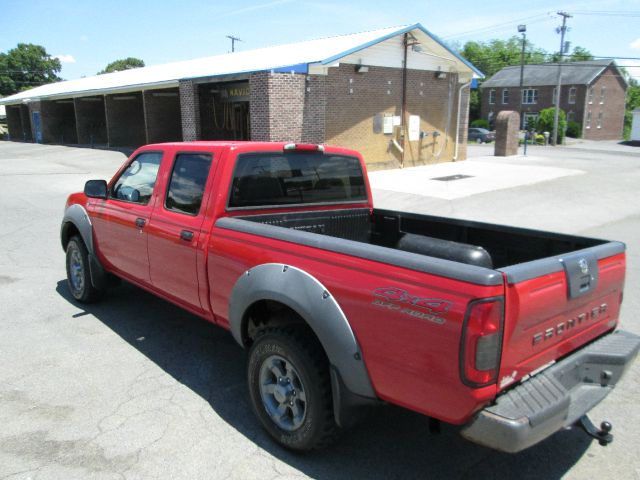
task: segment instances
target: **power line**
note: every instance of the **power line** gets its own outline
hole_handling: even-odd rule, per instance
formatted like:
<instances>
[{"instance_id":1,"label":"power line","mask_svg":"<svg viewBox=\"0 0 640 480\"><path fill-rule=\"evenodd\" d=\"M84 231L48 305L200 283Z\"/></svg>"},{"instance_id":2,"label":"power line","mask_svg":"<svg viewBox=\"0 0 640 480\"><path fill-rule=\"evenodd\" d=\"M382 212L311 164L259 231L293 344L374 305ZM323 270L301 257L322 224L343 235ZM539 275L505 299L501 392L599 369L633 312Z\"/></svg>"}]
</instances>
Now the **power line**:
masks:
<instances>
[{"instance_id":1,"label":"power line","mask_svg":"<svg viewBox=\"0 0 640 480\"><path fill-rule=\"evenodd\" d=\"M572 11L573 14L582 15L608 16L614 16L635 17L640 17L640 11Z\"/></svg>"},{"instance_id":2,"label":"power line","mask_svg":"<svg viewBox=\"0 0 640 480\"><path fill-rule=\"evenodd\" d=\"M535 19L539 17L544 17L548 15L548 13L545 13L521 18L499 23L462 32L457 33L442 37L444 39L449 39L483 31L488 30L492 30L499 27L507 26L511 26L527 21Z\"/></svg>"}]
</instances>

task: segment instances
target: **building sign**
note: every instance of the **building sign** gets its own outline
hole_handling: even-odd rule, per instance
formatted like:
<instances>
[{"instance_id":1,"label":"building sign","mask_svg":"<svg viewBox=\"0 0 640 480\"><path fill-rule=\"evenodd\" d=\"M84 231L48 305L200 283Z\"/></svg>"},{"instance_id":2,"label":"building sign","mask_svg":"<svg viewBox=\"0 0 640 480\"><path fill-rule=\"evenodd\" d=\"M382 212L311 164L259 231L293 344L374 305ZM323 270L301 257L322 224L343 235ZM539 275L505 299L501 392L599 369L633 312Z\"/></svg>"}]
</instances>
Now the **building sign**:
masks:
<instances>
[{"instance_id":1,"label":"building sign","mask_svg":"<svg viewBox=\"0 0 640 480\"><path fill-rule=\"evenodd\" d=\"M220 91L221 97L223 101L232 102L248 102L250 99L250 88L248 82L241 82L237 83L234 83L222 85L220 87Z\"/></svg>"}]
</instances>

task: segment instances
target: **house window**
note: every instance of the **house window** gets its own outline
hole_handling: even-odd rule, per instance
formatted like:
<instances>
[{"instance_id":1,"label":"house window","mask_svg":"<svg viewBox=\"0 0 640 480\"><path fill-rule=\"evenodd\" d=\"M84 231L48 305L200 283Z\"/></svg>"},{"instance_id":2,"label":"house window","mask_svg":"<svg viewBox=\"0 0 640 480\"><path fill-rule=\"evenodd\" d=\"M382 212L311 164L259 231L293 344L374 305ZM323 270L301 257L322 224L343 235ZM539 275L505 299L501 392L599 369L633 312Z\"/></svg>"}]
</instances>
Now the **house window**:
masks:
<instances>
[{"instance_id":1,"label":"house window","mask_svg":"<svg viewBox=\"0 0 640 480\"><path fill-rule=\"evenodd\" d=\"M495 104L496 100L496 90L493 89L489 91L489 104Z\"/></svg>"},{"instance_id":2,"label":"house window","mask_svg":"<svg viewBox=\"0 0 640 480\"><path fill-rule=\"evenodd\" d=\"M524 89L522 92L522 104L536 104L537 102L538 94L538 90L536 89Z\"/></svg>"},{"instance_id":3,"label":"house window","mask_svg":"<svg viewBox=\"0 0 640 480\"><path fill-rule=\"evenodd\" d=\"M591 121L592 113L590 109L587 113L585 123L585 128L590 129L591 127Z\"/></svg>"},{"instance_id":4,"label":"house window","mask_svg":"<svg viewBox=\"0 0 640 480\"><path fill-rule=\"evenodd\" d=\"M606 87L604 86L601 87L600 98L600 104L604 104L605 95L605 91Z\"/></svg>"},{"instance_id":5,"label":"house window","mask_svg":"<svg viewBox=\"0 0 640 480\"><path fill-rule=\"evenodd\" d=\"M502 92L502 104L508 104L509 102L509 90L507 89L503 89Z\"/></svg>"},{"instance_id":6,"label":"house window","mask_svg":"<svg viewBox=\"0 0 640 480\"><path fill-rule=\"evenodd\" d=\"M557 87L555 87L553 88L552 97L552 104L555 105L557 101Z\"/></svg>"},{"instance_id":7,"label":"house window","mask_svg":"<svg viewBox=\"0 0 640 480\"><path fill-rule=\"evenodd\" d=\"M598 129L602 128L603 113L601 110L598 114L596 126Z\"/></svg>"},{"instance_id":8,"label":"house window","mask_svg":"<svg viewBox=\"0 0 640 480\"><path fill-rule=\"evenodd\" d=\"M588 93L588 103L591 104L593 103L594 95L594 87L590 87Z\"/></svg>"},{"instance_id":9,"label":"house window","mask_svg":"<svg viewBox=\"0 0 640 480\"><path fill-rule=\"evenodd\" d=\"M567 122L570 122L575 120L575 113L573 111L569 111L567 114Z\"/></svg>"},{"instance_id":10,"label":"house window","mask_svg":"<svg viewBox=\"0 0 640 480\"><path fill-rule=\"evenodd\" d=\"M569 89L568 102L570 104L575 104L576 102L576 95L577 91L576 87L572 87Z\"/></svg>"}]
</instances>

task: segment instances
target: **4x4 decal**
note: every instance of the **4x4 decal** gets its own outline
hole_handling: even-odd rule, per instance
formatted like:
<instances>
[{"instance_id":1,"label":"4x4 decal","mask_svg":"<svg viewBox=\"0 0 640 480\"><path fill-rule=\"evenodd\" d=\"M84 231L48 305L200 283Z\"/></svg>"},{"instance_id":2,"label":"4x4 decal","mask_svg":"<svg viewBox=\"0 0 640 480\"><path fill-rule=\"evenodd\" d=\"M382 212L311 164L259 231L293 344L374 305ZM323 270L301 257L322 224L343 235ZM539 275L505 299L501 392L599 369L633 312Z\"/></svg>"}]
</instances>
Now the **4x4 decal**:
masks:
<instances>
[{"instance_id":1,"label":"4x4 decal","mask_svg":"<svg viewBox=\"0 0 640 480\"><path fill-rule=\"evenodd\" d=\"M374 299L372 303L373 305L394 311L439 324L445 323L444 315L451 309L452 302L436 298L425 298L412 295L405 290L397 287L383 287L375 289L372 293L376 297L380 297ZM400 305L397 303L403 303L425 311L422 311Z\"/></svg>"}]
</instances>

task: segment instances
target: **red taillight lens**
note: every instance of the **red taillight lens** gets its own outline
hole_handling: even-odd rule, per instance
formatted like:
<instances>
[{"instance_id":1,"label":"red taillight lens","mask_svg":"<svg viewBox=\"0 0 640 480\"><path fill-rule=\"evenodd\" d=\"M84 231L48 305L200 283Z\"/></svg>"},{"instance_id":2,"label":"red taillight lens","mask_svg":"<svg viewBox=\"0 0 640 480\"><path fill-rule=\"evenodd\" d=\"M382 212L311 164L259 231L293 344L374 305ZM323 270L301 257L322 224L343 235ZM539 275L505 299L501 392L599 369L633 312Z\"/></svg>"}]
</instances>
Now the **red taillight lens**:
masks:
<instances>
[{"instance_id":1,"label":"red taillight lens","mask_svg":"<svg viewBox=\"0 0 640 480\"><path fill-rule=\"evenodd\" d=\"M474 387L485 386L497 382L502 342L504 302L501 297L471 302L468 306L463 327L460 356L460 366L462 379L465 384Z\"/></svg>"},{"instance_id":2,"label":"red taillight lens","mask_svg":"<svg viewBox=\"0 0 640 480\"><path fill-rule=\"evenodd\" d=\"M283 146L284 151L314 151L323 152L324 150L324 145L312 144L294 143L290 143Z\"/></svg>"}]
</instances>

